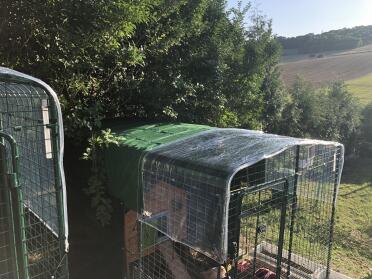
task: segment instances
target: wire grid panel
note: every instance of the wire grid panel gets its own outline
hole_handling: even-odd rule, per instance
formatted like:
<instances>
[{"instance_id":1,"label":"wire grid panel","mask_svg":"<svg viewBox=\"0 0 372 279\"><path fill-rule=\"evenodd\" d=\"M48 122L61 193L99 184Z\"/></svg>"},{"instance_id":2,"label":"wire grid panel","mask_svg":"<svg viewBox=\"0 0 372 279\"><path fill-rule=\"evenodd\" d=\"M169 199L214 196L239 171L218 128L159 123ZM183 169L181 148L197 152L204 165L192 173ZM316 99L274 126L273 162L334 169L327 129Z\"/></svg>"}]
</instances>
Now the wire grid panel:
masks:
<instances>
[{"instance_id":1,"label":"wire grid panel","mask_svg":"<svg viewBox=\"0 0 372 279\"><path fill-rule=\"evenodd\" d=\"M143 223L140 224L141 236L141 256L139 260L133 263L133 278L143 278L180 279L203 278L213 278L205 276L215 275L216 279L218 274L222 272L219 269L219 264L210 258L199 252L181 243L173 241L168 237L157 230Z\"/></svg>"},{"instance_id":2,"label":"wire grid panel","mask_svg":"<svg viewBox=\"0 0 372 279\"><path fill-rule=\"evenodd\" d=\"M154 227L160 232L173 238L191 247L197 251L201 251L213 259L219 260L224 257L221 254L223 242L222 222L223 220L219 217L224 214L225 194L226 189L219 187L218 177L207 176L197 171L190 171L187 176L183 171L178 171L167 164L160 163L156 163L151 167L147 168L143 173L147 182L143 186L144 208L143 217L146 223Z\"/></svg>"},{"instance_id":3,"label":"wire grid panel","mask_svg":"<svg viewBox=\"0 0 372 279\"><path fill-rule=\"evenodd\" d=\"M327 278L330 262L335 203L342 165L343 151L340 145L295 145L275 155L242 169L235 174L230 184L228 219L228 253L223 265L231 267L224 269L225 275L234 278L259 278L264 275L268 278ZM170 161L162 160L153 162L144 169L145 182L144 193L144 213L145 222L141 221L142 230L150 233L141 235L141 256L137 270L143 278L178 278L173 274L184 274L185 278L200 278L201 273L216 268L222 270L222 264L202 249L214 244L208 242L204 247L205 235L212 235L207 241L221 240L215 235L224 233L220 230L208 232L204 224L222 224L216 218L223 218L217 205L221 200L215 199L220 177L209 178L200 172L187 170L187 175ZM189 253L202 256L209 266L204 266L199 262L191 264L172 259L168 254L187 259ZM184 247L188 253L183 254L173 247ZM199 239L200 244L186 242L185 240ZM192 236L201 237L193 239Z\"/></svg>"},{"instance_id":4,"label":"wire grid panel","mask_svg":"<svg viewBox=\"0 0 372 279\"><path fill-rule=\"evenodd\" d=\"M231 185L232 195L230 202L229 219L229 239L230 247L236 242L239 246L237 253L239 259L245 261L245 268L240 270L237 274L237 278L246 278L247 274L253 276L258 272L266 269L271 272L276 273L278 269L278 257L280 257L280 278L325 278L330 265L331 238L333 226L333 212L335 197L337 193L338 182L342 156L340 147L326 145L308 145L291 148L271 158L267 159L239 172L234 178ZM285 200L281 198L283 183L277 183L284 178L288 182L288 189ZM283 240L280 244L280 228L284 229ZM281 218L284 209L285 219ZM234 258L231 247L230 256Z\"/></svg>"},{"instance_id":5,"label":"wire grid panel","mask_svg":"<svg viewBox=\"0 0 372 279\"><path fill-rule=\"evenodd\" d=\"M8 173L12 171L8 160L6 156L6 151L8 143L4 142L2 138L0 138L0 177L1 181L0 186L0 279L11 279L16 278L16 260L14 246L15 241L14 237L13 228L13 221L11 207L11 201L10 190L7 177Z\"/></svg>"},{"instance_id":6,"label":"wire grid panel","mask_svg":"<svg viewBox=\"0 0 372 279\"><path fill-rule=\"evenodd\" d=\"M339 183L339 178L342 166L342 151L339 147L323 146L310 146L300 150L300 162L308 162L304 165L299 164L299 175L297 181L297 195L292 204L294 212L292 249L293 253L292 258L294 263L302 263L299 269L312 271L318 273L329 271L331 260L332 239L334 222L334 212Z\"/></svg>"},{"instance_id":7,"label":"wire grid panel","mask_svg":"<svg viewBox=\"0 0 372 279\"><path fill-rule=\"evenodd\" d=\"M273 193L272 189L267 189L244 196L242 211L240 218L240 225L238 245L239 249L237 252L238 257L245 264L244 268L238 268L240 262L235 260L236 270L234 278L239 278L254 277L260 270L265 268L273 273L283 273L277 268L281 266L281 259L277 258L279 246L283 250L284 238L284 224L280 222L281 218L286 215L286 200L287 196L285 191L276 191ZM267 260L270 256L271 260Z\"/></svg>"},{"instance_id":8,"label":"wire grid panel","mask_svg":"<svg viewBox=\"0 0 372 279\"><path fill-rule=\"evenodd\" d=\"M142 166L142 183L143 193L139 193L143 201L143 209L141 221L156 228L169 237L207 255L213 259L221 263L225 262L231 254L228 241L228 226L229 222L228 218L233 178L250 166L254 166L262 161L261 174L249 174L249 181L257 185L263 182L267 183L281 177L296 177L299 171L311 168L314 164L314 155L320 157L322 153L317 154L315 149L309 149L303 158L293 152L297 146L322 146L326 149L339 148L343 150L342 145L332 142L291 138L253 131L237 129L212 129L187 138L160 146L147 152L143 159ZM294 188L297 184L294 179L288 186L293 197ZM159 222L156 216L160 213L166 214L166 221ZM337 173L337 184L339 181L339 173Z\"/></svg>"},{"instance_id":9,"label":"wire grid panel","mask_svg":"<svg viewBox=\"0 0 372 279\"><path fill-rule=\"evenodd\" d=\"M53 117L56 113L53 100L44 89L33 85L13 82L0 82L0 101L2 130L15 138L19 152L19 185L22 190L23 198L22 205L24 209L24 230L26 238L27 256L27 266L29 278L67 278L67 260L63 248L63 228L60 224L63 218L59 202L60 186L56 184L59 175L56 171L56 159L52 149L57 142L52 139L52 129L59 125Z\"/></svg>"},{"instance_id":10,"label":"wire grid panel","mask_svg":"<svg viewBox=\"0 0 372 279\"><path fill-rule=\"evenodd\" d=\"M1 183L0 192L0 278L3 279L7 278L11 279L15 278L14 269L14 256L11 255L11 239L12 235L11 226L11 221L9 217L10 216L9 212L8 189L5 189L5 184Z\"/></svg>"}]
</instances>

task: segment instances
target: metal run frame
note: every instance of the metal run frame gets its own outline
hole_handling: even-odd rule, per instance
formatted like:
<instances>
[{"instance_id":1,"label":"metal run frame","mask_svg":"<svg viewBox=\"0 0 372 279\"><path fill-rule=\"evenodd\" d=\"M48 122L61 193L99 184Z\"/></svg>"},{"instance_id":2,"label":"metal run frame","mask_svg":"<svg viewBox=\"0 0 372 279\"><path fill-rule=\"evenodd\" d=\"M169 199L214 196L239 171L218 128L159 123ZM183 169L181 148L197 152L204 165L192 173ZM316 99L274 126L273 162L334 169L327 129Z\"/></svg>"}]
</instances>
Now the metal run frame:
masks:
<instances>
[{"instance_id":1,"label":"metal run frame","mask_svg":"<svg viewBox=\"0 0 372 279\"><path fill-rule=\"evenodd\" d=\"M63 166L63 156L64 146L62 117L60 105L56 94L47 84L35 78L12 70L0 67L0 137L3 143L1 151L2 177L0 191L6 194L7 198L0 200L0 234L4 231L4 236L0 235L0 277L5 279L63 279L68 278L67 256L68 248L68 230L65 180ZM1 266L2 262L11 263L7 270ZM2 249L2 245L6 247L15 247L15 249Z\"/></svg>"},{"instance_id":2,"label":"metal run frame","mask_svg":"<svg viewBox=\"0 0 372 279\"><path fill-rule=\"evenodd\" d=\"M216 209L203 207L203 203L197 203L192 198L192 193L190 189L207 187L196 177L171 177L162 175L156 170L147 172L156 191L149 192L155 204L153 214L146 224L138 215L138 251L131 258L132 270L128 273L131 278L273 278L312 278L321 279L330 278L330 268L338 186L343 163L343 146L307 144L308 145L295 145L247 167L243 167L235 172L229 183L229 199L227 236L228 248L228 256L224 264L213 259L197 246L188 245L168 235L178 235L181 240L206 229L210 223L203 223L201 217L209 215L211 220ZM200 197L201 202L207 199L214 193L210 190ZM196 209L199 214L194 222L191 218Z\"/></svg>"}]
</instances>

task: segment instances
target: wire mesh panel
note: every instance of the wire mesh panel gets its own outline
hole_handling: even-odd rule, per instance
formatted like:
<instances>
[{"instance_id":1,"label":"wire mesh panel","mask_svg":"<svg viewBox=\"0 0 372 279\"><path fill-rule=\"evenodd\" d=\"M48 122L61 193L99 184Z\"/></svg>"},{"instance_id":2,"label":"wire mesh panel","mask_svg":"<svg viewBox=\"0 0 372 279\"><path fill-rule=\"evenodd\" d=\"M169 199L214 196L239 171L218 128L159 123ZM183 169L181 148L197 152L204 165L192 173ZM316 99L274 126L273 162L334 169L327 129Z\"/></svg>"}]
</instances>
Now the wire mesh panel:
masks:
<instances>
[{"instance_id":1,"label":"wire mesh panel","mask_svg":"<svg viewBox=\"0 0 372 279\"><path fill-rule=\"evenodd\" d=\"M216 276L223 271L219 267L217 262L201 253L181 243L173 241L168 237L153 228L142 223L140 224L141 236L141 242L142 244L140 257L137 261L133 263L133 278L175 278L179 279L204 278L207 276Z\"/></svg>"},{"instance_id":2,"label":"wire mesh panel","mask_svg":"<svg viewBox=\"0 0 372 279\"><path fill-rule=\"evenodd\" d=\"M1 181L0 186L0 279L10 278L9 279L17 278L17 267L15 247L15 241L13 229L13 215L11 207L11 198L10 189L8 181L8 173L12 171L8 169L11 167L7 159L6 154L7 143L0 137L0 177Z\"/></svg>"},{"instance_id":3,"label":"wire mesh panel","mask_svg":"<svg viewBox=\"0 0 372 279\"><path fill-rule=\"evenodd\" d=\"M298 174L296 180L296 190L297 194L291 201L291 206L293 211L293 237L291 241L292 249L292 261L301 265L296 269L302 271L310 270L319 277L329 275L330 267L335 209L336 203L336 198L338 190L339 176L342 166L342 151L339 147L325 146L308 146L300 149L299 153Z\"/></svg>"},{"instance_id":4,"label":"wire mesh panel","mask_svg":"<svg viewBox=\"0 0 372 279\"><path fill-rule=\"evenodd\" d=\"M326 278L330 270L330 259L334 218L334 205L340 168L341 149L337 147L320 145L316 146L308 146L304 145L289 149L271 158L262 161L237 173L232 182L229 216L229 239L230 247L239 247L235 250L230 248L230 257L245 261L245 269L237 273L238 278L245 278L247 273L254 277L256 273L263 272L272 273L273 278ZM284 184L289 188L284 192Z\"/></svg>"},{"instance_id":5,"label":"wire mesh panel","mask_svg":"<svg viewBox=\"0 0 372 279\"><path fill-rule=\"evenodd\" d=\"M15 259L13 254L12 256L12 250L11 239L13 234L11 229L12 225L9 216L11 216L9 210L8 194L8 190L3 187L6 183L1 183L0 194L0 272L0 278L4 279L5 278L15 278L14 269Z\"/></svg>"},{"instance_id":6,"label":"wire mesh panel","mask_svg":"<svg viewBox=\"0 0 372 279\"><path fill-rule=\"evenodd\" d=\"M288 260L285 254L289 247L289 233L287 229L290 225L291 216L289 204L294 195L294 179L296 156L296 147L292 147L268 159L259 162L236 173L231 183L231 195L229 209L229 257L234 260L235 269L233 274L235 278L270 278L285 278Z\"/></svg>"},{"instance_id":7,"label":"wire mesh panel","mask_svg":"<svg viewBox=\"0 0 372 279\"><path fill-rule=\"evenodd\" d=\"M144 278L177 278L176 274L184 274L185 278L329 278L336 196L343 162L343 146L336 143L289 138L243 130L229 129L217 129L208 131L184 140L162 146L147 153L143 161L142 170L142 188L143 210L139 216L142 232L139 242L140 255L136 267L137 273ZM198 262L181 261L188 258L188 254L183 254L174 247L185 247L186 252L203 257L208 266ZM214 270L217 277L203 277L207 271ZM143 232L150 228L151 234L145 238Z\"/></svg>"},{"instance_id":8,"label":"wire mesh panel","mask_svg":"<svg viewBox=\"0 0 372 279\"><path fill-rule=\"evenodd\" d=\"M58 139L59 123L55 101L45 89L34 83L30 83L0 79L0 114L2 126L2 131L10 135L15 139L19 153L18 183L23 195L22 200L23 213L21 217L23 222L21 229L25 236L25 254L27 258L25 270L28 274L26 278L34 279L68 278L65 239L65 226L61 177L59 162L59 143ZM0 279L2 274L0 269Z\"/></svg>"},{"instance_id":9,"label":"wire mesh panel","mask_svg":"<svg viewBox=\"0 0 372 279\"><path fill-rule=\"evenodd\" d=\"M238 231L230 230L230 237L237 236L237 238L229 242L232 247L236 248L235 255L231 255L231 259L235 259L234 264L235 264L234 277L239 278L254 277L259 271L264 269L277 274L281 274L281 256L277 253L283 248L285 228L286 207L287 193L286 182L280 182L282 189L273 191L271 187L250 193L244 196L242 200L241 211L238 217L240 222ZM239 263L238 259L244 263L244 267L239 267ZM229 206L233 211L235 205Z\"/></svg>"},{"instance_id":10,"label":"wire mesh panel","mask_svg":"<svg viewBox=\"0 0 372 279\"><path fill-rule=\"evenodd\" d=\"M152 177L154 173L151 171L145 173L151 183L147 183L143 189L145 204L145 213L146 223L156 228L164 234L169 235L181 242L199 251L218 261L222 256L220 252L222 249L223 236L220 216L222 215L224 194L225 189L216 184L217 178L210 176L207 177L196 171L190 172L188 176L184 176L175 170L173 171L166 165L157 164L156 178Z\"/></svg>"}]
</instances>

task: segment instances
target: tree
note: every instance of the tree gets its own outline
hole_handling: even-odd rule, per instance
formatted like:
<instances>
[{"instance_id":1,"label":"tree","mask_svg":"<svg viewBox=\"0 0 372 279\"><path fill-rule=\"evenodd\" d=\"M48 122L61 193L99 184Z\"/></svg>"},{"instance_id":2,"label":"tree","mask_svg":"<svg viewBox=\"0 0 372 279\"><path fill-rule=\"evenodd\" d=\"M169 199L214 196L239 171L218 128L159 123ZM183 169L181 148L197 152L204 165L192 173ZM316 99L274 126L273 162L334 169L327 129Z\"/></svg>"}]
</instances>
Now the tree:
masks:
<instances>
[{"instance_id":1,"label":"tree","mask_svg":"<svg viewBox=\"0 0 372 279\"><path fill-rule=\"evenodd\" d=\"M286 117L286 111L285 109L288 105L290 101L290 96L288 92L281 81L280 77L280 73L277 67L276 66L268 68L261 89L264 93L264 103L263 120L264 130L273 133L279 133L283 132L281 126L283 117Z\"/></svg>"},{"instance_id":2,"label":"tree","mask_svg":"<svg viewBox=\"0 0 372 279\"><path fill-rule=\"evenodd\" d=\"M334 140L342 142L351 150L348 151L354 152L356 145L356 141L361 119L361 113L359 104L355 97L348 91L344 82L336 81L329 86L324 93L326 96L324 110L326 112L322 126L320 128L321 137L325 139Z\"/></svg>"},{"instance_id":3,"label":"tree","mask_svg":"<svg viewBox=\"0 0 372 279\"><path fill-rule=\"evenodd\" d=\"M316 138L320 139L338 141L346 145L346 148L349 153L355 153L356 151L359 139L359 130L361 118L359 105L357 101L349 91L343 82L338 81L331 83L328 87L321 89L314 89L311 85L298 77L289 90L290 100L283 111L283 117L280 126L280 133L293 136Z\"/></svg>"},{"instance_id":4,"label":"tree","mask_svg":"<svg viewBox=\"0 0 372 279\"><path fill-rule=\"evenodd\" d=\"M80 139L82 134L99 126L102 118L106 117L106 112L116 113L115 102L112 98L122 82L138 79L137 66L142 64L144 58L141 48L132 42L132 38L137 25L148 23L152 18L151 11L158 2L144 0L134 3L130 1L119 0L107 1L99 0L75 1L67 0L45 1L10 1L6 0L1 4L4 15L1 20L0 39L0 64L9 67L37 76L52 85L58 93L63 106L65 126L67 130L66 136L73 136L75 140Z\"/></svg>"},{"instance_id":5,"label":"tree","mask_svg":"<svg viewBox=\"0 0 372 279\"><path fill-rule=\"evenodd\" d=\"M372 42L372 26L358 26L353 28L345 28L337 30L334 30L315 35L311 33L306 35L288 38L284 37L278 37L277 40L282 46L286 51L287 49L297 50L297 53L307 54L335 50L342 50L354 48L369 44Z\"/></svg>"},{"instance_id":6,"label":"tree","mask_svg":"<svg viewBox=\"0 0 372 279\"><path fill-rule=\"evenodd\" d=\"M226 11L224 0L194 0L190 1L148 0L135 2L126 0L102 1L82 1L62 0L37 2L33 1L15 1L5 0L0 32L0 64L32 74L51 84L59 94L63 106L66 135L84 141L92 131L100 131L102 119L113 118L165 120L195 122L219 126L237 126L251 128L261 128L263 122L268 123L269 118L263 116L265 102L278 91L273 89L278 77L274 70L279 58L279 48L272 34L271 23L262 17L251 13L249 6ZM249 28L245 22L248 15L251 19Z\"/></svg>"},{"instance_id":7,"label":"tree","mask_svg":"<svg viewBox=\"0 0 372 279\"><path fill-rule=\"evenodd\" d=\"M297 78L289 90L290 98L290 102L284 110L284 114L281 126L281 133L293 136L302 137L315 137L320 138L319 128L324 117L323 110L324 96L309 84L299 77Z\"/></svg>"},{"instance_id":8,"label":"tree","mask_svg":"<svg viewBox=\"0 0 372 279\"><path fill-rule=\"evenodd\" d=\"M363 109L362 114L362 121L360 134L361 132L359 151L362 156L371 156L372 152L372 103L370 103Z\"/></svg>"}]
</instances>

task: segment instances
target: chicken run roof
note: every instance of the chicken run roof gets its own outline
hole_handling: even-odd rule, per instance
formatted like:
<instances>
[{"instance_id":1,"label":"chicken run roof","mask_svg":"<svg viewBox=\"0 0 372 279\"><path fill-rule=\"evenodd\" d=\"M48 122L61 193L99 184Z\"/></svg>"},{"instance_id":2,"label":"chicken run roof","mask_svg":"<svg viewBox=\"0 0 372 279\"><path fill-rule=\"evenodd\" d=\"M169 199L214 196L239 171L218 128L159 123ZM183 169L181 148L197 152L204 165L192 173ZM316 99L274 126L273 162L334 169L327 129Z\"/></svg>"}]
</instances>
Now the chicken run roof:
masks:
<instances>
[{"instance_id":1,"label":"chicken run roof","mask_svg":"<svg viewBox=\"0 0 372 279\"><path fill-rule=\"evenodd\" d=\"M138 187L141 182L140 172L145 160L154 160L158 159L170 161L174 165L181 166L225 180L227 187L229 181L236 172L257 162L275 155L295 145L331 145L344 147L336 142L297 138L282 136L244 129L216 128L203 125L180 123L129 123L117 122L106 124L119 139L119 145L111 145L105 149L104 156L105 169L110 193L116 197L127 202L128 208L137 209L136 200Z\"/></svg>"},{"instance_id":2,"label":"chicken run roof","mask_svg":"<svg viewBox=\"0 0 372 279\"><path fill-rule=\"evenodd\" d=\"M157 229L172 239L183 243L221 262L225 261L227 254L227 247L228 211L230 195L230 183L237 172L260 161L274 156L294 146L317 145L340 149L343 156L343 145L335 142L296 138L274 135L252 130L214 128L206 126L180 123L158 123L141 125L111 125L113 132L119 136L119 145L112 145L106 149L104 155L109 192L122 201L127 208L135 210L142 214L141 221ZM167 220L167 228L162 228L153 216L161 208L171 207L169 197L174 196L182 196L180 188L184 193L187 205L190 209L187 214L193 215L200 224L190 224L186 226L199 226L198 235L186 236L180 233L180 228L186 224L179 224L179 217ZM191 235L190 228L185 228L187 235ZM195 209L203 204L203 210Z\"/></svg>"}]
</instances>

